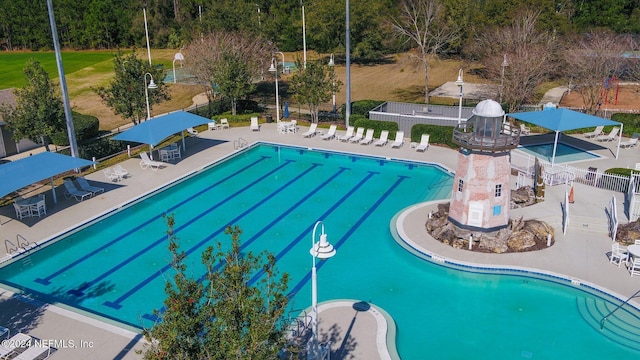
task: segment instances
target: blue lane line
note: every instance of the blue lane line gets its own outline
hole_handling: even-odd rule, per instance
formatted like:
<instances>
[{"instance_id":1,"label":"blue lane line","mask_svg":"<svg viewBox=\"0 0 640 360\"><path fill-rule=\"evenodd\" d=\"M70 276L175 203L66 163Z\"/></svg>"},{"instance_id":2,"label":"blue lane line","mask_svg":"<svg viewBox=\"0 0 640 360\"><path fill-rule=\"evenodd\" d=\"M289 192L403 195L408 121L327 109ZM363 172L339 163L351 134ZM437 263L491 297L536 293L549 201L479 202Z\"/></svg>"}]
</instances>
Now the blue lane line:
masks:
<instances>
[{"instance_id":1,"label":"blue lane line","mask_svg":"<svg viewBox=\"0 0 640 360\"><path fill-rule=\"evenodd\" d=\"M87 282L83 282L81 286L75 289L68 290L68 293L76 296L83 296L85 290L96 284L100 281L106 278L116 271L127 265L153 248L165 242L166 240L166 236L162 236L151 243L111 268L92 280ZM282 168L293 162L294 161L285 161L285 162L251 182L246 186L225 198L216 204L206 209L175 229L174 233L178 233L206 215L223 205L245 191L271 176Z\"/></svg>"},{"instance_id":2,"label":"blue lane line","mask_svg":"<svg viewBox=\"0 0 640 360\"><path fill-rule=\"evenodd\" d=\"M399 176L399 179L374 203L372 207L367 210L359 219L340 239L334 246L337 251L344 243L363 223L383 202L387 198L391 195L391 194L404 180L408 178L407 176ZM290 298L294 297L299 290L311 279L311 269L287 295ZM326 263L322 261L316 264L317 271Z\"/></svg>"},{"instance_id":3,"label":"blue lane line","mask_svg":"<svg viewBox=\"0 0 640 360\"><path fill-rule=\"evenodd\" d=\"M336 178L345 171L351 169L341 167L340 170L320 184L310 191L303 197L255 234L247 241L242 243L240 249L241 251L247 247L275 225L279 222L285 219L285 217L301 205L305 203L308 199L329 184ZM348 194L344 196L323 215L323 217L329 214L352 194L368 180L373 174L372 172L355 186ZM149 313L142 315L142 318L153 321L160 319L155 313L150 314ZM213 271L217 271L227 262L223 259L219 263L214 266ZM288 245L286 252L293 247L295 243L299 242L302 236L300 236ZM196 280L200 282L205 280L208 273L205 273ZM166 308L163 306L157 311L160 315L165 312ZM276 260L284 254L281 251L280 255L276 256ZM253 278L249 283L250 287L253 282ZM261 275L265 270L260 270Z\"/></svg>"},{"instance_id":4,"label":"blue lane line","mask_svg":"<svg viewBox=\"0 0 640 360\"><path fill-rule=\"evenodd\" d=\"M110 241L86 254L80 258L70 263L44 278L37 278L33 280L36 282L45 285L49 285L54 278L101 252L105 249L135 233L142 228L162 217L165 214L163 213L152 217L148 220L141 223L126 233ZM167 212L170 212L187 203L198 196L221 184L222 183L231 179L263 161L270 158L269 156L262 156L262 157L242 168L207 187L186 198L182 201L171 207Z\"/></svg>"},{"instance_id":5,"label":"blue lane line","mask_svg":"<svg viewBox=\"0 0 640 360\"><path fill-rule=\"evenodd\" d=\"M232 224L236 223L241 219L272 198L279 193L288 189L288 187L298 181L313 170L322 164L312 164L312 166L299 174L248 209L228 222L228 224ZM159 276L171 268L171 264L167 264L159 270L152 274L114 301L105 301L103 305L117 309L122 307L121 303ZM206 237L194 246L187 250L184 254L186 257L199 248L217 235L221 233L226 229L227 225L226 225L219 228L218 230Z\"/></svg>"}]
</instances>

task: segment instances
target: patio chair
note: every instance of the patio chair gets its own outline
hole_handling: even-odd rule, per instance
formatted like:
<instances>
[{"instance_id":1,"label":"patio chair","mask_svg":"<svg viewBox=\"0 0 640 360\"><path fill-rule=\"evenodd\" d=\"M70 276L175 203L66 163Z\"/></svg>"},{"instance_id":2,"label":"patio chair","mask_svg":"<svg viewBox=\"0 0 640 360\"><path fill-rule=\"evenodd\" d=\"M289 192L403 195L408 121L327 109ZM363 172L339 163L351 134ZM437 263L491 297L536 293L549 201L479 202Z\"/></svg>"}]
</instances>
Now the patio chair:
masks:
<instances>
[{"instance_id":1,"label":"patio chair","mask_svg":"<svg viewBox=\"0 0 640 360\"><path fill-rule=\"evenodd\" d=\"M389 131L387 130L382 130L381 133L380 138L373 144L376 146L383 146L387 144L388 142L388 137Z\"/></svg>"},{"instance_id":2,"label":"patio chair","mask_svg":"<svg viewBox=\"0 0 640 360\"><path fill-rule=\"evenodd\" d=\"M227 128L228 130L230 127L230 125L227 119L228 118L224 118L220 119L220 128L223 129Z\"/></svg>"},{"instance_id":3,"label":"patio chair","mask_svg":"<svg viewBox=\"0 0 640 360\"><path fill-rule=\"evenodd\" d=\"M304 138L305 137L308 137L315 136L317 132L317 123L312 123L310 126L309 130L302 134Z\"/></svg>"},{"instance_id":4,"label":"patio chair","mask_svg":"<svg viewBox=\"0 0 640 360\"><path fill-rule=\"evenodd\" d=\"M26 205L21 205L14 201L13 205L16 213L16 217L20 220L21 220L26 217L31 217L31 213L30 206Z\"/></svg>"},{"instance_id":5,"label":"patio chair","mask_svg":"<svg viewBox=\"0 0 640 360\"><path fill-rule=\"evenodd\" d=\"M118 164L113 167L113 168L116 175L120 177L119 178L120 180L129 176L129 175L128 171L119 164Z\"/></svg>"},{"instance_id":6,"label":"patio chair","mask_svg":"<svg viewBox=\"0 0 640 360\"><path fill-rule=\"evenodd\" d=\"M142 169L145 169L150 168L155 171L160 168L165 166L165 164L161 162L157 161L151 160L149 156L149 155L145 152L144 151L140 153L141 158L140 165Z\"/></svg>"},{"instance_id":7,"label":"patio chair","mask_svg":"<svg viewBox=\"0 0 640 360\"><path fill-rule=\"evenodd\" d=\"M347 141L352 137L353 137L354 129L356 129L352 126L349 126L346 131L346 133L342 136L338 137L338 140L346 142Z\"/></svg>"},{"instance_id":8,"label":"patio chair","mask_svg":"<svg viewBox=\"0 0 640 360\"><path fill-rule=\"evenodd\" d=\"M97 194L104 192L104 188L101 187L93 186L83 177L77 177L76 180L81 190L83 190L91 192L94 196Z\"/></svg>"},{"instance_id":9,"label":"patio chair","mask_svg":"<svg viewBox=\"0 0 640 360\"><path fill-rule=\"evenodd\" d=\"M364 135L364 127L358 127L354 136L349 139L349 142L353 142L354 143L358 142L363 139Z\"/></svg>"},{"instance_id":10,"label":"patio chair","mask_svg":"<svg viewBox=\"0 0 640 360\"><path fill-rule=\"evenodd\" d=\"M194 137L196 137L197 136L199 132L192 127L190 127L186 129L186 130L189 136Z\"/></svg>"},{"instance_id":11,"label":"patio chair","mask_svg":"<svg viewBox=\"0 0 640 360\"><path fill-rule=\"evenodd\" d=\"M626 148L633 147L636 145L637 145L640 134L635 132L629 140L622 141L620 144L620 147Z\"/></svg>"},{"instance_id":12,"label":"patio chair","mask_svg":"<svg viewBox=\"0 0 640 360\"><path fill-rule=\"evenodd\" d=\"M64 182L65 190L64 195L67 199L73 197L76 201L80 202L92 196L92 193L88 191L78 189L71 180L65 178Z\"/></svg>"},{"instance_id":13,"label":"patio chair","mask_svg":"<svg viewBox=\"0 0 640 360\"><path fill-rule=\"evenodd\" d=\"M628 259L628 254L625 249L621 247L619 243L616 242L612 244L612 245L610 257L610 263L616 264L619 268L622 263L627 263Z\"/></svg>"},{"instance_id":14,"label":"patio chair","mask_svg":"<svg viewBox=\"0 0 640 360\"><path fill-rule=\"evenodd\" d=\"M392 148L399 148L403 145L404 141L404 132L402 131L397 131L396 134L394 142L392 144Z\"/></svg>"},{"instance_id":15,"label":"patio chair","mask_svg":"<svg viewBox=\"0 0 640 360\"><path fill-rule=\"evenodd\" d=\"M613 141L615 140L619 130L619 128L614 126L608 135L600 135L596 137L596 141L597 140L601 142L606 142Z\"/></svg>"},{"instance_id":16,"label":"patio chair","mask_svg":"<svg viewBox=\"0 0 640 360\"><path fill-rule=\"evenodd\" d=\"M114 172L114 170L110 168L106 168L108 169L103 169L103 172L106 178L111 181L118 181L121 179L119 175L118 177L118 174Z\"/></svg>"},{"instance_id":17,"label":"patio chair","mask_svg":"<svg viewBox=\"0 0 640 360\"><path fill-rule=\"evenodd\" d=\"M635 258L632 262L628 262L628 269L630 272L630 276L639 275L640 275L640 258Z\"/></svg>"},{"instance_id":18,"label":"patio chair","mask_svg":"<svg viewBox=\"0 0 640 360\"><path fill-rule=\"evenodd\" d=\"M360 144L363 145L369 145L373 140L374 129L367 129L366 133L364 138L359 141Z\"/></svg>"},{"instance_id":19,"label":"patio chair","mask_svg":"<svg viewBox=\"0 0 640 360\"><path fill-rule=\"evenodd\" d=\"M423 152L427 150L429 146L429 141L430 135L428 134L422 134L420 143L416 146L416 151L420 151Z\"/></svg>"},{"instance_id":20,"label":"patio chair","mask_svg":"<svg viewBox=\"0 0 640 360\"><path fill-rule=\"evenodd\" d=\"M605 126L597 126L594 131L585 133L583 135L588 138L594 138L598 136L602 135L602 134L604 127Z\"/></svg>"},{"instance_id":21,"label":"patio chair","mask_svg":"<svg viewBox=\"0 0 640 360\"><path fill-rule=\"evenodd\" d=\"M39 194L36 202L30 205L30 208L31 216L36 216L40 217L43 215L47 216L46 211L46 204L45 195L43 194Z\"/></svg>"},{"instance_id":22,"label":"patio chair","mask_svg":"<svg viewBox=\"0 0 640 360\"><path fill-rule=\"evenodd\" d=\"M520 126L520 131L521 135L530 135L530 128L521 123Z\"/></svg>"},{"instance_id":23,"label":"patio chair","mask_svg":"<svg viewBox=\"0 0 640 360\"><path fill-rule=\"evenodd\" d=\"M335 138L336 133L337 125L333 124L335 125L331 125L327 133L322 136L321 139L324 140L329 140Z\"/></svg>"}]
</instances>

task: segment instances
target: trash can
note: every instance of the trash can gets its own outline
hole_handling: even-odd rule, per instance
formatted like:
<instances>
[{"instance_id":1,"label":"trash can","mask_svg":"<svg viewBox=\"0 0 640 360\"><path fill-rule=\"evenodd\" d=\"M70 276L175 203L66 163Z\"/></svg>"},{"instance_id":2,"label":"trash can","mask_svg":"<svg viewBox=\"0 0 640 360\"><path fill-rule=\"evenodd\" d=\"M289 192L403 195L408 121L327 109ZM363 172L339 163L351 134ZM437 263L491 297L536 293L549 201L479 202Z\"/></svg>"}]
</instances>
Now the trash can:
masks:
<instances>
[{"instance_id":1,"label":"trash can","mask_svg":"<svg viewBox=\"0 0 640 360\"><path fill-rule=\"evenodd\" d=\"M271 114L267 114L266 117L266 121L267 123L271 123L273 122L273 118Z\"/></svg>"}]
</instances>

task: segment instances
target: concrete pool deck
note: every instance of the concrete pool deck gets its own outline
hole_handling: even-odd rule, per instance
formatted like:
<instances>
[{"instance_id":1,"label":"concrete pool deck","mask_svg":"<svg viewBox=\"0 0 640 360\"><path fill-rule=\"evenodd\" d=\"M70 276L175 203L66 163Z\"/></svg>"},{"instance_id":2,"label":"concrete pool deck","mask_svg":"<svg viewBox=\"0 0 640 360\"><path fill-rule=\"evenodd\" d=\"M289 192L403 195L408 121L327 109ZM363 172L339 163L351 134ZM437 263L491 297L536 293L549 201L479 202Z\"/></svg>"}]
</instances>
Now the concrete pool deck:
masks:
<instances>
[{"instance_id":1,"label":"concrete pool deck","mask_svg":"<svg viewBox=\"0 0 640 360\"><path fill-rule=\"evenodd\" d=\"M438 163L453 172L457 162L457 152L433 145L424 153L416 152L407 141L402 148L366 146L336 141L323 141L319 136L303 138L304 127L296 134L279 134L273 124L261 124L261 132L252 132L247 126L225 130L201 131L196 138L187 138L187 148L180 161L157 171L140 169L138 158L128 159L121 164L132 174L122 182L110 183L100 171L87 175L88 179L107 189L104 193L82 202L64 198L62 188L57 188L58 204L53 204L51 190L46 191L48 216L41 218L28 218L23 221L17 221L11 206L0 207L0 233L3 239L14 241L19 236L30 242L38 242L64 232L89 219L116 209L133 198L157 189L234 152L234 143L241 139L250 144L256 141L266 141L299 146ZM399 230L426 252L454 261L484 265L524 267L557 273L608 289L625 299L640 288L640 277L630 277L626 269L610 264L606 255L611 250L611 241L607 234L588 224L593 221L604 221L606 207L613 196L623 205L623 194L601 190L575 183L575 204L571 205L571 212L575 219L565 236L560 229L560 203L566 189L563 185L547 187L545 202L521 210L512 210L511 216L523 215L527 218L539 218L553 225L556 231L556 243L551 248L536 252L512 254L485 254L454 249L431 239L423 228L427 214L437 203L419 204L409 209L398 226ZM51 305L45 305L27 301L7 291L0 289L0 326L9 327L13 333L21 331L41 339L58 340L60 345L53 358L76 359L138 359L142 357L134 352L143 348L143 342L137 333ZM334 358L387 359L393 357L378 350L386 347L379 323L379 311L359 311L353 308L353 302L342 301L338 304L324 303L320 304L320 340L331 340ZM614 159L616 143L593 143L600 148L593 150L605 157L576 165L585 168L593 166L603 169L614 167L633 167L640 157L639 148L620 149L620 159ZM64 340L74 340L75 347L65 346ZM628 222L625 214L619 213L621 223ZM0 247L0 259L7 251ZM581 221L588 226L579 226Z\"/></svg>"}]
</instances>

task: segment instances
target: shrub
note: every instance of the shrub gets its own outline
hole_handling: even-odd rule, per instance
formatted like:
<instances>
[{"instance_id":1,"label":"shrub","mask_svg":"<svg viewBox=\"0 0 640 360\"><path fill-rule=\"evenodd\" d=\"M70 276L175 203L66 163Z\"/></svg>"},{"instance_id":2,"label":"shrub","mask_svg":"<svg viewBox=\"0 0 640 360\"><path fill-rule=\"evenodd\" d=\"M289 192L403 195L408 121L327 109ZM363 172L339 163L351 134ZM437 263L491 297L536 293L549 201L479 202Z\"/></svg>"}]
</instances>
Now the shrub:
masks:
<instances>
[{"instance_id":1,"label":"shrub","mask_svg":"<svg viewBox=\"0 0 640 360\"><path fill-rule=\"evenodd\" d=\"M362 127L366 129L374 129L374 137L379 138L382 130L389 130L389 138L394 139L395 135L398 130L398 124L394 122L385 121L371 120L361 115L355 115L351 117L352 125L357 128L358 127Z\"/></svg>"},{"instance_id":2,"label":"shrub","mask_svg":"<svg viewBox=\"0 0 640 360\"><path fill-rule=\"evenodd\" d=\"M99 135L99 122L98 117L72 112L72 116L76 141L80 142L94 138ZM69 146L69 141L66 129L52 135L51 139L52 143L61 146Z\"/></svg>"},{"instance_id":3,"label":"shrub","mask_svg":"<svg viewBox=\"0 0 640 360\"><path fill-rule=\"evenodd\" d=\"M411 132L411 142L420 142L422 134L428 133L430 135L429 142L439 144L446 145L451 148L456 149L460 147L452 141L454 127L423 124L417 124L412 127Z\"/></svg>"}]
</instances>

